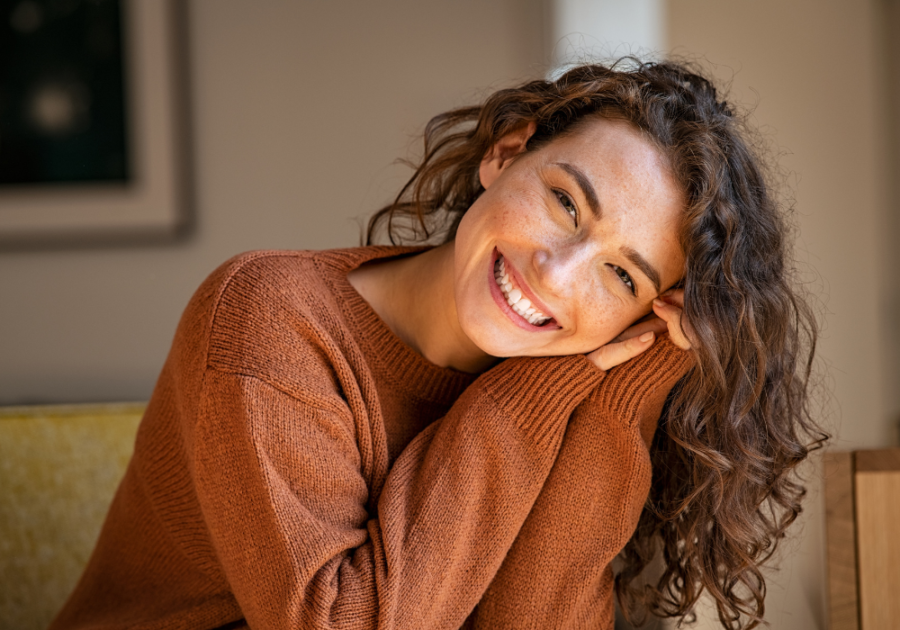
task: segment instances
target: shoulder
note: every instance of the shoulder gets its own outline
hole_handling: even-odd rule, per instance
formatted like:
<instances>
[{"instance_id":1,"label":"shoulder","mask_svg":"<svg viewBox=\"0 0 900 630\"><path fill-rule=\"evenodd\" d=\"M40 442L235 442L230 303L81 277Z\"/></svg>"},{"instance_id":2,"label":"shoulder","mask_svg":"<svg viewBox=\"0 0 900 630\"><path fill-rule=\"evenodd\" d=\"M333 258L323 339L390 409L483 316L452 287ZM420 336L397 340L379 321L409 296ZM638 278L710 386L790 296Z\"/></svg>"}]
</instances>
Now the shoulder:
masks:
<instances>
[{"instance_id":1,"label":"shoulder","mask_svg":"<svg viewBox=\"0 0 900 630\"><path fill-rule=\"evenodd\" d=\"M248 323L273 311L273 307L303 308L308 302L321 298L323 281L316 260L322 256L320 252L267 250L248 252L235 256L224 263L209 276L199 292L206 286L214 294L211 315L215 325L224 325L232 319Z\"/></svg>"},{"instance_id":2,"label":"shoulder","mask_svg":"<svg viewBox=\"0 0 900 630\"><path fill-rule=\"evenodd\" d=\"M212 274L198 293L209 293L214 295L211 306L212 328L221 333L251 329L265 333L264 326L300 322L315 323L333 329L341 319L341 306L348 290L352 289L347 281L348 272L371 260L404 253L405 248L383 247L358 247L354 248L312 251L276 250L253 251L238 255L227 261Z\"/></svg>"},{"instance_id":3,"label":"shoulder","mask_svg":"<svg viewBox=\"0 0 900 630\"><path fill-rule=\"evenodd\" d=\"M267 305L274 304L287 305L304 310L321 304L323 299L334 294L336 287L349 271L370 260L404 253L408 248L384 247L359 247L317 251L291 250L263 250L246 252L233 257L224 263L210 275L198 293L208 292L214 294L213 300L216 304L216 318L220 319L235 315L239 317L264 312Z\"/></svg>"},{"instance_id":4,"label":"shoulder","mask_svg":"<svg viewBox=\"0 0 900 630\"><path fill-rule=\"evenodd\" d=\"M339 392L355 378L363 362L359 353L357 327L347 305L360 299L347 280L347 272L371 260L410 254L422 248L384 247L377 246L317 251L272 250L246 252L229 259L210 274L197 290L182 315L167 363L179 382L198 386L205 370L211 369L258 378L291 395L309 391L309 387L331 393Z\"/></svg>"},{"instance_id":5,"label":"shoulder","mask_svg":"<svg viewBox=\"0 0 900 630\"><path fill-rule=\"evenodd\" d=\"M259 378L289 393L301 384L306 388L310 379L317 380L330 389L334 386L334 364L341 361L343 353L339 341L346 336L334 287L336 279L367 253L362 248L348 250L306 251L267 250L246 252L231 258L211 273L194 294L181 319L173 348L181 357L201 369L208 368Z\"/></svg>"},{"instance_id":6,"label":"shoulder","mask_svg":"<svg viewBox=\"0 0 900 630\"><path fill-rule=\"evenodd\" d=\"M250 320L257 316L256 307L264 304L269 296L276 294L290 283L289 277L292 273L298 277L304 276L303 270L310 270L313 252L251 251L232 257L213 271L196 290L182 315L179 330L179 336L207 337L215 326L235 324L244 319Z\"/></svg>"}]
</instances>

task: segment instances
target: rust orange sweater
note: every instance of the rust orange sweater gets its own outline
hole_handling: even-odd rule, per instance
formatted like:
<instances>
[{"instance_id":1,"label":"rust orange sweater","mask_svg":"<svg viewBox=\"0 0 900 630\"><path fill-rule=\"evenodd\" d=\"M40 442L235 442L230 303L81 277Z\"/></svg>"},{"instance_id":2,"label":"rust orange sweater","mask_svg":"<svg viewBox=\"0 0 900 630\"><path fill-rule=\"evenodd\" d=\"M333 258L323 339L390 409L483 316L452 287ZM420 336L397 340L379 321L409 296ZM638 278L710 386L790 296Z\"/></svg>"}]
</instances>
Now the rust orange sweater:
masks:
<instances>
[{"instance_id":1,"label":"rust orange sweater","mask_svg":"<svg viewBox=\"0 0 900 630\"><path fill-rule=\"evenodd\" d=\"M398 248L364 248L323 252L255 252L232 259L209 277L189 303L138 433L134 456L118 491L85 574L51 628L305 628L458 629L464 624L480 628L612 628L612 576L609 564L633 532L650 485L648 446L666 393L689 366L689 357L664 340L636 360L604 374L582 356L506 360L477 377L433 366L398 339L347 282L348 271L371 259L405 253Z\"/></svg>"}]
</instances>

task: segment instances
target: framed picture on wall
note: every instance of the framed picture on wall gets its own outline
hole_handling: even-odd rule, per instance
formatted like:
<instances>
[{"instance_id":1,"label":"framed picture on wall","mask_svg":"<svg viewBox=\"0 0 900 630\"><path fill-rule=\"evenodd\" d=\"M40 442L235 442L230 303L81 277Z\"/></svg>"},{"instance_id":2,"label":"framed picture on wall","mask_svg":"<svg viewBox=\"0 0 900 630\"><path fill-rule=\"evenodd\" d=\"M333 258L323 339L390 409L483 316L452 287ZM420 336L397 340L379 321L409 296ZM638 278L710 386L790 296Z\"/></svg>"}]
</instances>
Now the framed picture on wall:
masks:
<instances>
[{"instance_id":1,"label":"framed picture on wall","mask_svg":"<svg viewBox=\"0 0 900 630\"><path fill-rule=\"evenodd\" d=\"M183 233L189 222L189 169L184 42L185 9L183 0L0 0L0 131L0 248L166 239Z\"/></svg>"}]
</instances>

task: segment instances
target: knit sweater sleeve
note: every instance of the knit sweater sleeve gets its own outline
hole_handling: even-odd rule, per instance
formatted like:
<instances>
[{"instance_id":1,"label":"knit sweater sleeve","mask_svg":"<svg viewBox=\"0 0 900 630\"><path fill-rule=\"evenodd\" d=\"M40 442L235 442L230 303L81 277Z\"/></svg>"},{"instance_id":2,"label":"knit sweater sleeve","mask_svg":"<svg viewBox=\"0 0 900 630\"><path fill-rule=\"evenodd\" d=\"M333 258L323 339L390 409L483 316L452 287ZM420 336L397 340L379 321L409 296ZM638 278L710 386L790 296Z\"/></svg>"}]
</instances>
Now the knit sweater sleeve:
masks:
<instances>
[{"instance_id":1,"label":"knit sweater sleeve","mask_svg":"<svg viewBox=\"0 0 900 630\"><path fill-rule=\"evenodd\" d=\"M255 378L211 370L207 375L195 445L195 486L217 555L241 609L252 628L458 628L486 590L532 506L556 456L569 415L576 404L597 382L599 373L579 359L509 360L474 383L446 416L417 437L401 455L388 476L376 513L367 511L367 486L360 470L360 454L346 418L334 410L297 399ZM550 392L538 398L520 386L540 377Z\"/></svg>"},{"instance_id":2,"label":"knit sweater sleeve","mask_svg":"<svg viewBox=\"0 0 900 630\"><path fill-rule=\"evenodd\" d=\"M610 371L605 381L577 407L569 423L560 453L530 514L504 562L469 623L469 627L489 629L612 629L614 625L612 560L633 534L650 488L651 473L648 449L665 399L672 387L693 364L692 355L677 348L665 337L642 356Z\"/></svg>"},{"instance_id":3,"label":"knit sweater sleeve","mask_svg":"<svg viewBox=\"0 0 900 630\"><path fill-rule=\"evenodd\" d=\"M217 315L217 328L228 325L230 338L244 340L239 348L213 330L209 365L203 374L198 412L192 428L190 463L193 484L217 561L246 620L251 628L323 628L394 629L459 628L487 589L533 505L558 453L571 412L606 376L583 357L506 360L476 379L443 417L417 436L396 459L373 505L364 408L348 403L347 387L355 386L335 357L335 348L302 317L275 332L279 339L294 335L291 348L270 345L259 359L247 345L254 322L228 323L227 310L242 312L225 304ZM259 366L259 361L303 363L301 382L277 377L278 371Z\"/></svg>"}]
</instances>

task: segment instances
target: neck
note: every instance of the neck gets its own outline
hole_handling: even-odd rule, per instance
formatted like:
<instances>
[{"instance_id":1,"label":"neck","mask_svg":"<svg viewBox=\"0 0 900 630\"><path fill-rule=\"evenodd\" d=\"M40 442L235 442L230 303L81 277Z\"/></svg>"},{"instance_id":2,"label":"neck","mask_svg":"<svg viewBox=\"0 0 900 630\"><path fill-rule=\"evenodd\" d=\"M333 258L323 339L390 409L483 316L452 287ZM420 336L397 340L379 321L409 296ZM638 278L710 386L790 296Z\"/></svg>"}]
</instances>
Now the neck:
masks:
<instances>
[{"instance_id":1,"label":"neck","mask_svg":"<svg viewBox=\"0 0 900 630\"><path fill-rule=\"evenodd\" d=\"M484 371L496 362L496 358L486 354L471 341L461 328L457 314L454 289L454 246L452 242L419 254L365 266L351 272L347 279L398 337L435 365L452 368L463 372L476 373Z\"/></svg>"}]
</instances>

